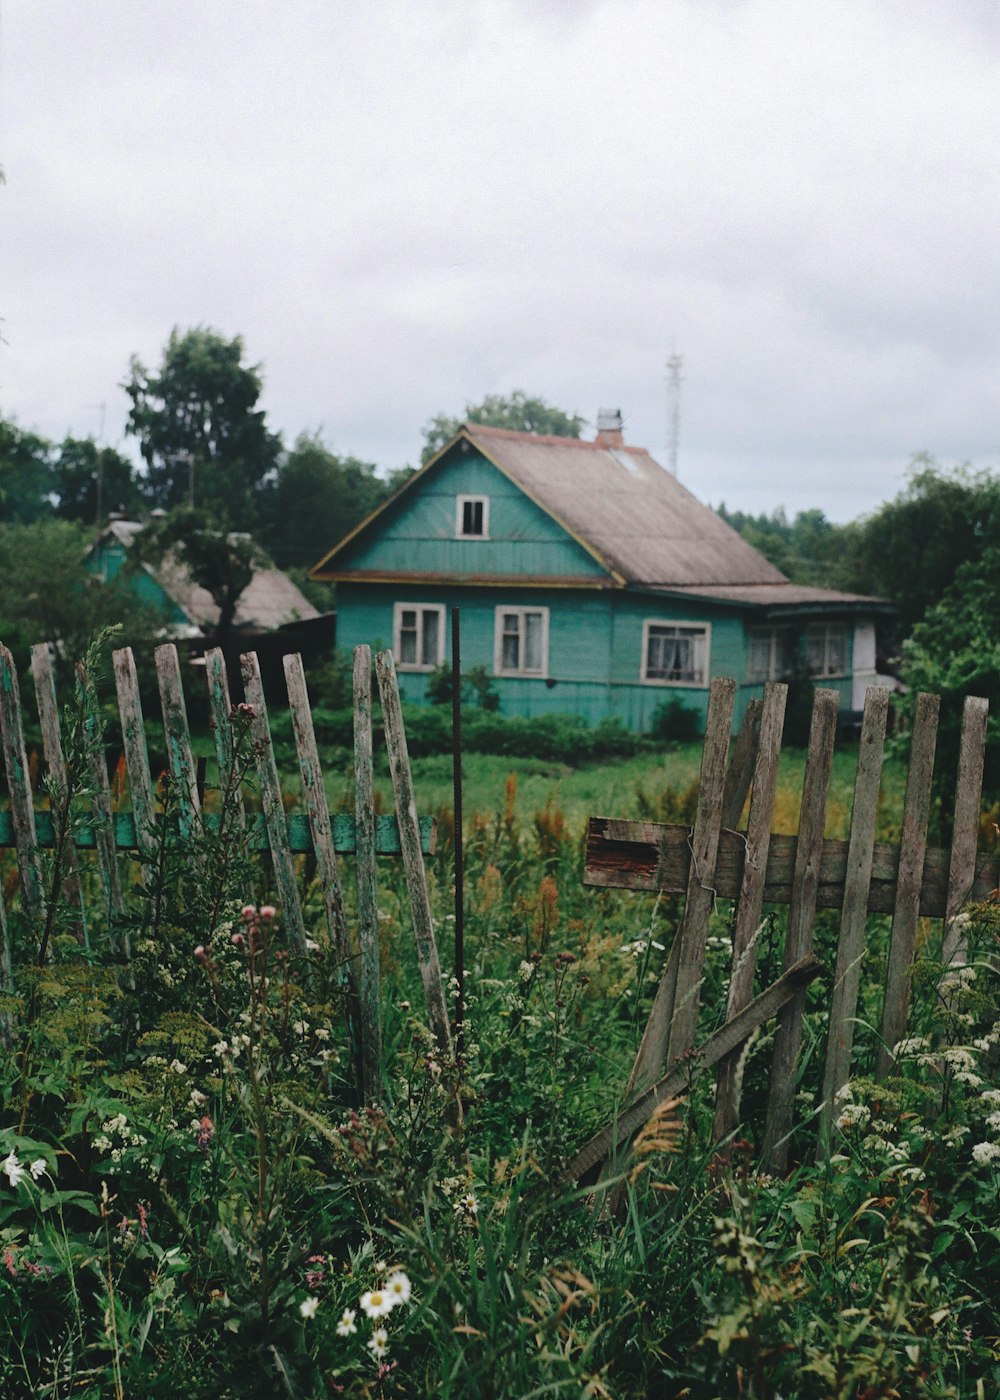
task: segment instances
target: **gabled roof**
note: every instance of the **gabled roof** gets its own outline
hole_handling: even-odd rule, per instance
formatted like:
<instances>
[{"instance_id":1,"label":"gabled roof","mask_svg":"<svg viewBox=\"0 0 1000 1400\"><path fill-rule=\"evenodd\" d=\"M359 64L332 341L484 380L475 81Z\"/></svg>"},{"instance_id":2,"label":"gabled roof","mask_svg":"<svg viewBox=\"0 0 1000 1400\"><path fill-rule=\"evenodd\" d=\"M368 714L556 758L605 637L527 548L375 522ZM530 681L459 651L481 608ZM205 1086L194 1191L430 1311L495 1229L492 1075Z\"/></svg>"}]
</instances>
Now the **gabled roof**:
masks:
<instances>
[{"instance_id":1,"label":"gabled roof","mask_svg":"<svg viewBox=\"0 0 1000 1400\"><path fill-rule=\"evenodd\" d=\"M252 579L238 599L233 626L256 632L272 631L289 623L316 619L321 615L295 584L268 559L258 547L259 562L255 564ZM218 623L219 609L209 592L195 582L177 556L169 553L159 564L151 565L144 562L142 566L198 630L209 631ZM101 538L112 537L128 552L144 526L139 521L111 521Z\"/></svg>"},{"instance_id":2,"label":"gabled roof","mask_svg":"<svg viewBox=\"0 0 1000 1400\"><path fill-rule=\"evenodd\" d=\"M545 509L595 550L608 566L631 584L648 586L733 585L787 583L784 576L713 511L702 503L643 448L528 434L467 423L462 430L476 446Z\"/></svg>"},{"instance_id":3,"label":"gabled roof","mask_svg":"<svg viewBox=\"0 0 1000 1400\"><path fill-rule=\"evenodd\" d=\"M338 557L403 495L417 487L461 441L468 442L569 533L606 569L616 585L661 590L757 607L856 607L881 601L793 583L710 508L702 503L643 448L592 441L534 434L466 423L455 437L396 493L344 539L311 571L316 577L349 576L350 565L338 572Z\"/></svg>"}]
</instances>

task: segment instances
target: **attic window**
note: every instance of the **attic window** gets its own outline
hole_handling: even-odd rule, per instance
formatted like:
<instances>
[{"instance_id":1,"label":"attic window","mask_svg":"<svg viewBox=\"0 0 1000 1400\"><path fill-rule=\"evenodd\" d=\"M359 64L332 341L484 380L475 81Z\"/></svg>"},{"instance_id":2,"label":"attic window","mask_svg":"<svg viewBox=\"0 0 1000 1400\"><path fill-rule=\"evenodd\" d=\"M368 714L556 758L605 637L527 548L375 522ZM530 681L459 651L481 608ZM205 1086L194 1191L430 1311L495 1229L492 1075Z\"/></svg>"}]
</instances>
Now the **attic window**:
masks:
<instances>
[{"instance_id":1,"label":"attic window","mask_svg":"<svg viewBox=\"0 0 1000 1400\"><path fill-rule=\"evenodd\" d=\"M456 538L489 538L489 496L459 495L456 499Z\"/></svg>"}]
</instances>

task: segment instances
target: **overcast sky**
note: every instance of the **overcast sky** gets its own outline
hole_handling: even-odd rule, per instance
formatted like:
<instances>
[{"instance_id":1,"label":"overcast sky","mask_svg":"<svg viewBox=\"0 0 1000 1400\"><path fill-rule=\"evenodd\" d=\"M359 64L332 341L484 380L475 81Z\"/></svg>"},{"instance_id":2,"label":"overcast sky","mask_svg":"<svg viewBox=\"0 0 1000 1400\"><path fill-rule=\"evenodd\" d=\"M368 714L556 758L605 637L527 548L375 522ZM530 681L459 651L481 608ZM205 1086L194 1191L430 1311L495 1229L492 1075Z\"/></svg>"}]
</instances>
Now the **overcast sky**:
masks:
<instances>
[{"instance_id":1,"label":"overcast sky","mask_svg":"<svg viewBox=\"0 0 1000 1400\"><path fill-rule=\"evenodd\" d=\"M122 443L130 355L155 367L171 328L203 324L244 340L249 361L262 365L269 422L287 438L320 428L331 447L390 468L418 460L424 423L486 395L521 388L594 420L599 407L622 407L628 439L667 459L666 360L682 355L679 476L702 500L753 510L822 508L833 520L851 519L897 493L914 453L1000 467L1000 8L995 0L358 0L5 0L0 9L0 315L0 412L56 440L68 433Z\"/></svg>"}]
</instances>

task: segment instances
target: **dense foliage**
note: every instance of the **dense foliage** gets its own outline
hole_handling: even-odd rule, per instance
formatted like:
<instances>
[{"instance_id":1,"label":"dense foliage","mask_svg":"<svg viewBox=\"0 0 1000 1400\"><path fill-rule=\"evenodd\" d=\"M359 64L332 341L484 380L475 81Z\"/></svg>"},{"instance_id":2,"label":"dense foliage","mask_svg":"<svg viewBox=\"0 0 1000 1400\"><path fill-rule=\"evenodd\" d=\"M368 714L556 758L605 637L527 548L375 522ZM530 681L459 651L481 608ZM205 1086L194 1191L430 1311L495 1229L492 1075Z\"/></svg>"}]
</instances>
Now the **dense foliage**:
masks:
<instances>
[{"instance_id":1,"label":"dense foliage","mask_svg":"<svg viewBox=\"0 0 1000 1400\"><path fill-rule=\"evenodd\" d=\"M268 875L247 856L231 791L209 793L219 823L205 835L163 823L154 853L134 867L125 920L106 920L89 863L83 867L89 922L60 888L58 858L46 858L47 917L36 923L13 901L10 918L11 991L0 1000L0 1098L0 1387L5 1395L216 1397L435 1396L790 1397L815 1400L992 1394L1000 1383L996 1212L1000 1159L995 907L967 911L970 965L942 976L927 942L917 969L912 1036L898 1048L899 1076L878 1087L871 1080L887 921L875 920L866 957L854 1079L839 1103L831 1155L814 1166L818 1054L804 1057L792 1175L780 1181L752 1171L768 1066L768 1035L752 1043L743 1064L746 1121L724 1157L711 1153L712 1077L692 1075L690 1091L655 1114L623 1169L624 1212L592 1210L588 1192L558 1181L559 1164L615 1110L678 917L677 901L582 887L580 838L553 797L525 820L512 775L499 808L474 810L466 830L466 1031L461 1056L449 1058L427 1033L400 867L381 862L378 897L384 1021L383 1091L374 1105L357 1103L341 978L325 936L324 891L301 870L310 943L302 951L267 898ZM79 691L66 720L69 787L50 794L73 827L87 824L88 701ZM731 952L729 911L720 905L711 925L703 997L709 1025L724 994ZM439 813L441 848L429 871L442 959L451 964L449 813ZM692 793L647 770L643 786L624 799L657 815L690 819ZM780 967L780 930L772 914L760 934L760 980ZM820 1041L828 979L809 996L805 1044ZM239 777L254 767L246 712L233 714ZM816 943L829 967L836 921L819 916ZM353 925L353 869L342 870Z\"/></svg>"}]
</instances>

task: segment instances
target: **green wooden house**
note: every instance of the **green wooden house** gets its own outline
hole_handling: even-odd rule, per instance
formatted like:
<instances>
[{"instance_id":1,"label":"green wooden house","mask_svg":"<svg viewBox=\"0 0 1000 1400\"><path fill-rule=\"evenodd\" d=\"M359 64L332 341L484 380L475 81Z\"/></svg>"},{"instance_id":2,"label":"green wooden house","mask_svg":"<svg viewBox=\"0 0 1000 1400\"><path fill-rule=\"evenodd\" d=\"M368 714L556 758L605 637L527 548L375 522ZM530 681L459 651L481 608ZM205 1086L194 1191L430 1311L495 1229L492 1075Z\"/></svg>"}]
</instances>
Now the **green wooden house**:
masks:
<instances>
[{"instance_id":1,"label":"green wooden house","mask_svg":"<svg viewBox=\"0 0 1000 1400\"><path fill-rule=\"evenodd\" d=\"M656 708L673 695L704 716L711 676L730 675L739 682L737 720L749 696L762 693L763 683L804 668L815 681L838 689L843 710L860 710L866 687L876 679L875 621L888 607L879 599L793 584L641 448L624 445L620 414L603 414L594 442L521 433L469 424L394 495L331 550L312 570L313 578L337 582L337 646L346 650L361 642L392 647L403 692L411 701L424 698L427 675L445 661L448 609L460 608L463 670L482 665L493 676L504 714L531 716L553 711L581 713L592 723L615 716L633 729L648 729Z\"/></svg>"}]
</instances>

